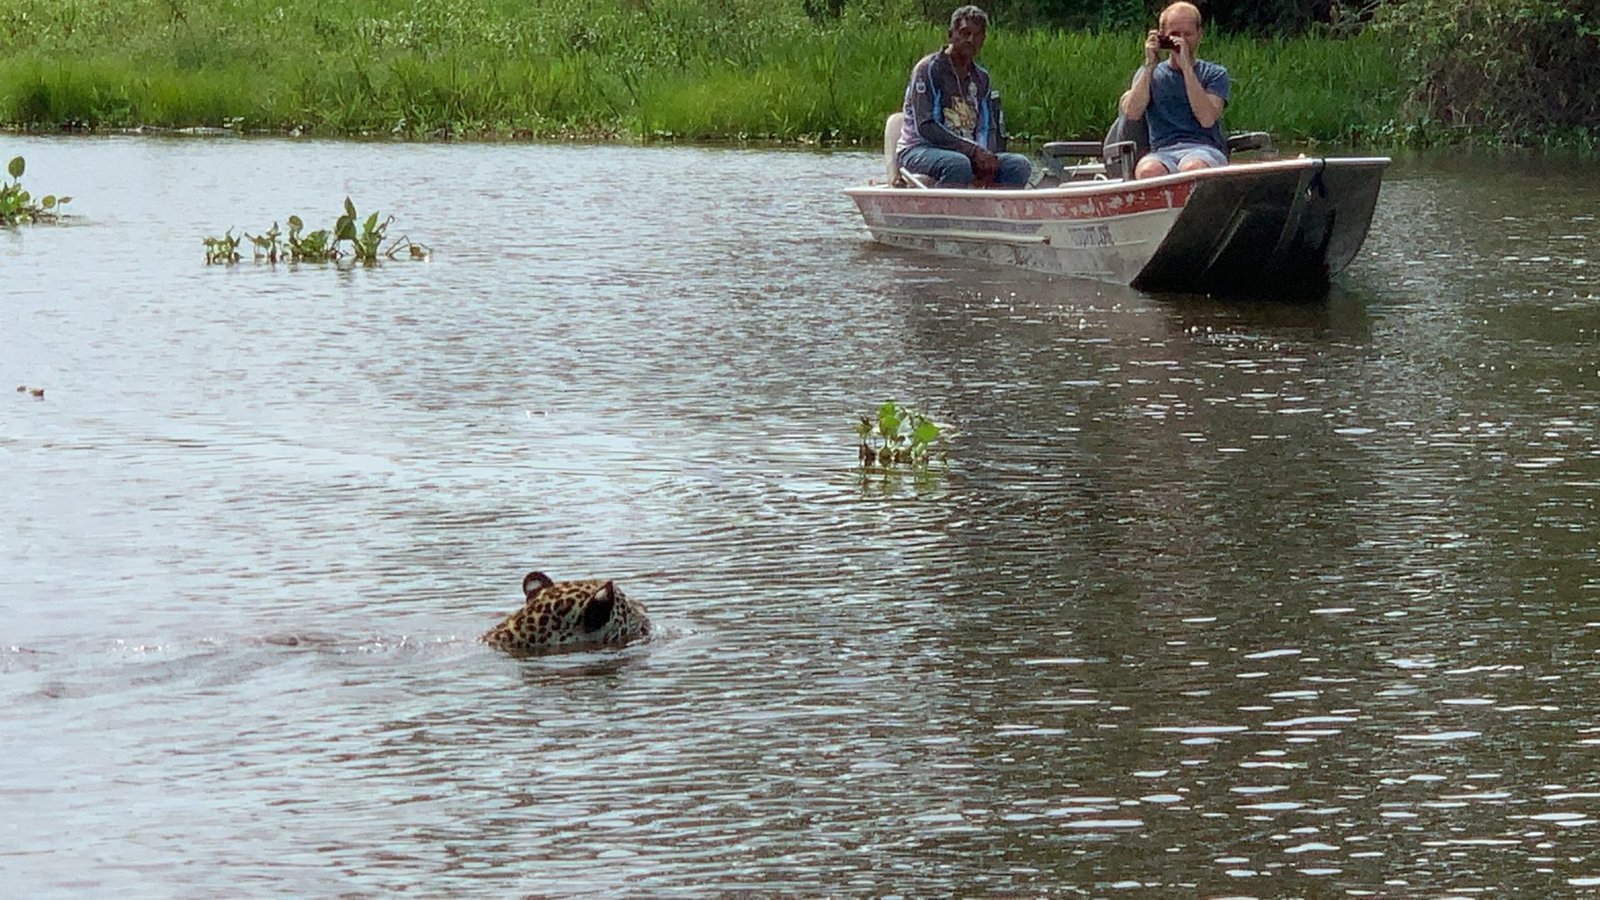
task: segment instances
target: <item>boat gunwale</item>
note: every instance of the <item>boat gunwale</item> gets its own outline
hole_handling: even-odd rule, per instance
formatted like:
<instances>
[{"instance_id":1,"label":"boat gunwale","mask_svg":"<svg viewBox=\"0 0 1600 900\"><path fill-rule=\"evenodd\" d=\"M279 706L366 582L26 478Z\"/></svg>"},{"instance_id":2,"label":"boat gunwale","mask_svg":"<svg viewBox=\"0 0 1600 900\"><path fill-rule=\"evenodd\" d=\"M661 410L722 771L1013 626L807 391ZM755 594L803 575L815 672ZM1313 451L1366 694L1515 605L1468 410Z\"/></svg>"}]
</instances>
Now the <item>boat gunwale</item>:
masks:
<instances>
[{"instance_id":1,"label":"boat gunwale","mask_svg":"<svg viewBox=\"0 0 1600 900\"><path fill-rule=\"evenodd\" d=\"M1207 180L1243 178L1256 174L1319 168L1331 163L1350 168L1385 168L1393 161L1388 157L1341 157L1306 156L1287 159L1240 162L1223 166L1169 174L1143 179L1111 179L1068 183L1048 188L975 189L969 188L920 188L898 187L880 183L843 188L843 193L854 198L888 195L925 198L974 199L996 200L1022 198L1062 198L1132 190L1156 189Z\"/></svg>"}]
</instances>

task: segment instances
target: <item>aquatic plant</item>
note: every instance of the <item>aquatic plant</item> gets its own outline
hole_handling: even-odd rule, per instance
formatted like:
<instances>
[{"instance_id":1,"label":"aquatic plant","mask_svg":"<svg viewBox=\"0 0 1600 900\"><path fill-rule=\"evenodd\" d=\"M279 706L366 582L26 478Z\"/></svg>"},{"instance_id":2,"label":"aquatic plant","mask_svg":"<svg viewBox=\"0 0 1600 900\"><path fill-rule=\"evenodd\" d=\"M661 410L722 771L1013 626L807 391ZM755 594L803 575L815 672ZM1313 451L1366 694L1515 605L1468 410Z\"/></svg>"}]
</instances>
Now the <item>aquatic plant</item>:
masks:
<instances>
[{"instance_id":1,"label":"aquatic plant","mask_svg":"<svg viewBox=\"0 0 1600 900\"><path fill-rule=\"evenodd\" d=\"M60 215L60 207L72 198L59 196L47 195L35 202L29 191L22 187L20 179L25 170L25 160L21 155L10 159L7 169L9 180L0 186L0 225L11 226L28 223L56 221Z\"/></svg>"},{"instance_id":2,"label":"aquatic plant","mask_svg":"<svg viewBox=\"0 0 1600 900\"><path fill-rule=\"evenodd\" d=\"M861 464L866 467L877 466L886 469L896 466L925 467L935 453L943 460L947 452L944 440L945 429L917 409L889 400L879 405L875 417L861 416L856 427L860 441L858 453Z\"/></svg>"},{"instance_id":3,"label":"aquatic plant","mask_svg":"<svg viewBox=\"0 0 1600 900\"><path fill-rule=\"evenodd\" d=\"M431 249L402 235L385 245L387 230L394 220L392 215L381 221L376 211L361 220L352 201L346 196L342 213L331 228L306 231L304 221L298 214L287 217L288 229L286 234L277 222L260 234L243 233L251 241L254 259L275 264L279 262L335 262L347 259L367 265L375 265L379 258L394 259L403 251L412 259L424 260L431 257ZM239 261L238 247L240 240L229 230L221 237L203 238L207 263L231 264Z\"/></svg>"},{"instance_id":4,"label":"aquatic plant","mask_svg":"<svg viewBox=\"0 0 1600 900\"><path fill-rule=\"evenodd\" d=\"M238 250L240 239L232 234L231 227L222 237L203 238L206 254L206 264L230 264L238 261L240 257Z\"/></svg>"}]
</instances>

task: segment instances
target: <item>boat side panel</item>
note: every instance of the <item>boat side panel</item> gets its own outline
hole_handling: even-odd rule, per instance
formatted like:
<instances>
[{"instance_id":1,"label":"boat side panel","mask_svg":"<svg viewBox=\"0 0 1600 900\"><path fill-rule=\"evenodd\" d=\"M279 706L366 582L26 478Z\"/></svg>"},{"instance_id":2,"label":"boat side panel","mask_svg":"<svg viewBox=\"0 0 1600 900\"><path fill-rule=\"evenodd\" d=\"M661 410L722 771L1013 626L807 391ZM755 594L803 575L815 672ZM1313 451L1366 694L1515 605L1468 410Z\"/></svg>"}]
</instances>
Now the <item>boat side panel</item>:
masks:
<instances>
[{"instance_id":1,"label":"boat side panel","mask_svg":"<svg viewBox=\"0 0 1600 900\"><path fill-rule=\"evenodd\" d=\"M1126 284L1143 268L1192 192L1193 181L1133 187L1111 183L1090 191L987 192L926 192L892 189L850 191L875 239L888 244L1030 268L1051 273Z\"/></svg>"},{"instance_id":2,"label":"boat side panel","mask_svg":"<svg viewBox=\"0 0 1600 900\"><path fill-rule=\"evenodd\" d=\"M1325 253L1330 277L1339 273L1353 260L1365 242L1381 190L1383 167L1361 166L1330 160L1322 173L1322 191L1325 195L1318 200L1334 210L1333 231Z\"/></svg>"},{"instance_id":3,"label":"boat side panel","mask_svg":"<svg viewBox=\"0 0 1600 900\"><path fill-rule=\"evenodd\" d=\"M1133 283L1143 289L1231 293L1284 292L1314 294L1325 291L1330 278L1349 263L1365 239L1381 182L1384 160L1361 161L1354 165L1331 161L1298 170L1263 172L1249 179L1211 179L1199 185L1176 224Z\"/></svg>"}]
</instances>

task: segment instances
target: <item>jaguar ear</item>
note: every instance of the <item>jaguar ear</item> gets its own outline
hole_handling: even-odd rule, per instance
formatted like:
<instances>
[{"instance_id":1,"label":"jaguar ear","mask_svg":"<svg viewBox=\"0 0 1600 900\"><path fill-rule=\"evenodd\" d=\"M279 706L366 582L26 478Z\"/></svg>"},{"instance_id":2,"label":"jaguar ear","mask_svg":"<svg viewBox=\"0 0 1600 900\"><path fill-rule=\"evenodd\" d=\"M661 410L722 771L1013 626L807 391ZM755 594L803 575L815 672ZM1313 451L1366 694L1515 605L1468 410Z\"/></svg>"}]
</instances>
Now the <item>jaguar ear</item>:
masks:
<instances>
[{"instance_id":1,"label":"jaguar ear","mask_svg":"<svg viewBox=\"0 0 1600 900\"><path fill-rule=\"evenodd\" d=\"M600 631L610 621L616 602L616 593L613 582L607 581L595 594L585 608L582 623L584 629L588 632Z\"/></svg>"},{"instance_id":2,"label":"jaguar ear","mask_svg":"<svg viewBox=\"0 0 1600 900\"><path fill-rule=\"evenodd\" d=\"M530 598L542 590L553 586L553 580L543 573L538 571L531 571L523 580L522 587L526 598Z\"/></svg>"}]
</instances>

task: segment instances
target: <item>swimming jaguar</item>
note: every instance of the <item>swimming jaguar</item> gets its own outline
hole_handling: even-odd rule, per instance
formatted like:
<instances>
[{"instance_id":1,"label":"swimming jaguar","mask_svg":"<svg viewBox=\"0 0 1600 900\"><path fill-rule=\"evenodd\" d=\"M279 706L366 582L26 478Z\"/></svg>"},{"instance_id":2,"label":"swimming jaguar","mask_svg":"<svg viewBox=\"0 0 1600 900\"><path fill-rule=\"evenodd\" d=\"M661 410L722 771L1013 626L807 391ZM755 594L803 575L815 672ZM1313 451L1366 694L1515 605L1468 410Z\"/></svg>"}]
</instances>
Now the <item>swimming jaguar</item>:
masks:
<instances>
[{"instance_id":1,"label":"swimming jaguar","mask_svg":"<svg viewBox=\"0 0 1600 900\"><path fill-rule=\"evenodd\" d=\"M542 572L532 571L523 580L525 604L480 638L490 646L521 655L616 647L650 636L652 626L642 604L629 598L609 580L600 579L556 582Z\"/></svg>"}]
</instances>

